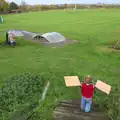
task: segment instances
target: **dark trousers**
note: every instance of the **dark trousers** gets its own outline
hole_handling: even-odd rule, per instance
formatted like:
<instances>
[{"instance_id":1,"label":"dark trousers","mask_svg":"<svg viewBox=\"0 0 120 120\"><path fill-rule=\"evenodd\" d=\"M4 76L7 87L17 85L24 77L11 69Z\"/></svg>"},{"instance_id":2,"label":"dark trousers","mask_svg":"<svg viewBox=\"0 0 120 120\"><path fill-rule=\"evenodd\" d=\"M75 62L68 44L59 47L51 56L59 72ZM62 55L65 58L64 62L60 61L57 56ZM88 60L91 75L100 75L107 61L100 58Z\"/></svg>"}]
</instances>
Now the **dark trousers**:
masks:
<instances>
[{"instance_id":1,"label":"dark trousers","mask_svg":"<svg viewBox=\"0 0 120 120\"><path fill-rule=\"evenodd\" d=\"M14 42L9 45L14 46L16 45L16 42Z\"/></svg>"},{"instance_id":2,"label":"dark trousers","mask_svg":"<svg viewBox=\"0 0 120 120\"><path fill-rule=\"evenodd\" d=\"M6 43L9 44L8 35L8 33L6 33Z\"/></svg>"}]
</instances>

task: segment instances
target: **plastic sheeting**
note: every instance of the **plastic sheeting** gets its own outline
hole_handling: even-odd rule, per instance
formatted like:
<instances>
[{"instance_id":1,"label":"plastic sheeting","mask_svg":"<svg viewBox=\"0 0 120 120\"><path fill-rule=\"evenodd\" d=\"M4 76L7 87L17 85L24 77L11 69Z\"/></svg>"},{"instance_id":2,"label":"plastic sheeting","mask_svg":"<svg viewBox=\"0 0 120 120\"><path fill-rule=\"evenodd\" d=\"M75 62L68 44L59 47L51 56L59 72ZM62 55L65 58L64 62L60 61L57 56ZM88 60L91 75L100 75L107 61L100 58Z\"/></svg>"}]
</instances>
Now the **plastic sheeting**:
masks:
<instances>
[{"instance_id":1,"label":"plastic sheeting","mask_svg":"<svg viewBox=\"0 0 120 120\"><path fill-rule=\"evenodd\" d=\"M20 30L9 30L8 33L10 31L11 32L17 37L19 37L24 36Z\"/></svg>"},{"instance_id":2,"label":"plastic sheeting","mask_svg":"<svg viewBox=\"0 0 120 120\"><path fill-rule=\"evenodd\" d=\"M38 39L38 40L42 38L46 39L49 43L57 43L64 42L66 39L64 36L57 32L50 32L42 34L40 33L31 32L24 30L7 30L11 32L16 36L18 37L22 37L23 35L24 39L32 40L36 37L39 36Z\"/></svg>"},{"instance_id":3,"label":"plastic sheeting","mask_svg":"<svg viewBox=\"0 0 120 120\"><path fill-rule=\"evenodd\" d=\"M46 33L40 36L42 36L43 37L51 43L58 43L66 40L64 36L63 37L60 33L54 32L48 32L50 33Z\"/></svg>"},{"instance_id":4,"label":"plastic sheeting","mask_svg":"<svg viewBox=\"0 0 120 120\"><path fill-rule=\"evenodd\" d=\"M37 33L30 32L28 31L22 30L21 32L25 35L30 36L33 38L35 36L39 34Z\"/></svg>"},{"instance_id":5,"label":"plastic sheeting","mask_svg":"<svg viewBox=\"0 0 120 120\"><path fill-rule=\"evenodd\" d=\"M0 23L3 23L3 19L4 18L0 17Z\"/></svg>"}]
</instances>

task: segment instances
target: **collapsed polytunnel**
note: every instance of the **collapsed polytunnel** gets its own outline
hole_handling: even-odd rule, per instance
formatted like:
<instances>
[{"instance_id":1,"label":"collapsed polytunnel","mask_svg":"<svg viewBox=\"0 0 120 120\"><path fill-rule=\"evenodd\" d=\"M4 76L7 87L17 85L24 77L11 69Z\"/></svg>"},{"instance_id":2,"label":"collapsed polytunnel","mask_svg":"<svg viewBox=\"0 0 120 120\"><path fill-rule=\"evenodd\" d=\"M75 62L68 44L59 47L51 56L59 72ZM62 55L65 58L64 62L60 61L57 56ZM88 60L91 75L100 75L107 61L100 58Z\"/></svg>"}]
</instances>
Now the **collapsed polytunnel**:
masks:
<instances>
[{"instance_id":1,"label":"collapsed polytunnel","mask_svg":"<svg viewBox=\"0 0 120 120\"><path fill-rule=\"evenodd\" d=\"M48 32L50 33L46 33L41 35L36 35L32 38L33 40L36 39L41 40L43 42L56 43L62 42L66 40L66 38L62 35L60 33L54 32Z\"/></svg>"},{"instance_id":2,"label":"collapsed polytunnel","mask_svg":"<svg viewBox=\"0 0 120 120\"><path fill-rule=\"evenodd\" d=\"M34 40L32 41L36 40L42 43L47 43L45 42L50 43L57 43L64 42L66 39L64 36L57 32L50 32L42 34L40 33L31 32L24 30L7 30L13 33L16 37L22 37L27 40Z\"/></svg>"}]
</instances>

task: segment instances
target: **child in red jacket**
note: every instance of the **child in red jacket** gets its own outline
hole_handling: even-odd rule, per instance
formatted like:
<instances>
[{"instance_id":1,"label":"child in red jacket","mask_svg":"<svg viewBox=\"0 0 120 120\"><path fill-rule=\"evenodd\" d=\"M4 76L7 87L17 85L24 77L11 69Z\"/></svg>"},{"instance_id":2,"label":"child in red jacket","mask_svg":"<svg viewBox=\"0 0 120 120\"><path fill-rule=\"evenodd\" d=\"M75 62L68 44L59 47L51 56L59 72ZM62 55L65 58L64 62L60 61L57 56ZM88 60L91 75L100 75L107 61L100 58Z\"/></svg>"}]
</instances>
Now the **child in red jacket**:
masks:
<instances>
[{"instance_id":1,"label":"child in red jacket","mask_svg":"<svg viewBox=\"0 0 120 120\"><path fill-rule=\"evenodd\" d=\"M92 78L89 74L86 78L85 76L85 79L81 85L81 92L82 96L81 101L81 109L86 112L90 112L91 108L92 101L92 97L94 90L94 84L92 82Z\"/></svg>"}]
</instances>

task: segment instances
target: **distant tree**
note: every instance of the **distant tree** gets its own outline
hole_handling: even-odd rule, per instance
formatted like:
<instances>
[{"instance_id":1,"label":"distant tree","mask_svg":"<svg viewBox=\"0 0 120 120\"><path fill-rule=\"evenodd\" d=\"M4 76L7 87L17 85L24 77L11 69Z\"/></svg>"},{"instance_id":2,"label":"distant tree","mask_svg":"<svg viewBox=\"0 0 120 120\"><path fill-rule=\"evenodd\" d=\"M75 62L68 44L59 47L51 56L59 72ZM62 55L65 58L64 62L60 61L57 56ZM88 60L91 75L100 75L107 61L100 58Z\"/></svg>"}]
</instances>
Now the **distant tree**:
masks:
<instances>
[{"instance_id":1,"label":"distant tree","mask_svg":"<svg viewBox=\"0 0 120 120\"><path fill-rule=\"evenodd\" d=\"M26 9L27 7L27 11L32 11L32 6L27 6Z\"/></svg>"},{"instance_id":2,"label":"distant tree","mask_svg":"<svg viewBox=\"0 0 120 120\"><path fill-rule=\"evenodd\" d=\"M67 8L68 6L69 5L65 3L64 6L64 8Z\"/></svg>"},{"instance_id":3,"label":"distant tree","mask_svg":"<svg viewBox=\"0 0 120 120\"><path fill-rule=\"evenodd\" d=\"M41 8L40 4L39 4L35 6L37 11L41 10Z\"/></svg>"},{"instance_id":4,"label":"distant tree","mask_svg":"<svg viewBox=\"0 0 120 120\"><path fill-rule=\"evenodd\" d=\"M20 8L24 11L28 11L28 7L27 3L23 0L21 2Z\"/></svg>"},{"instance_id":5,"label":"distant tree","mask_svg":"<svg viewBox=\"0 0 120 120\"><path fill-rule=\"evenodd\" d=\"M15 2L11 2L9 6L9 9L12 10L18 9L19 7Z\"/></svg>"},{"instance_id":6,"label":"distant tree","mask_svg":"<svg viewBox=\"0 0 120 120\"><path fill-rule=\"evenodd\" d=\"M8 10L8 6L9 6L7 2L4 0L0 0L0 12L7 11Z\"/></svg>"},{"instance_id":7,"label":"distant tree","mask_svg":"<svg viewBox=\"0 0 120 120\"><path fill-rule=\"evenodd\" d=\"M6 0L0 0L0 8L2 8L5 1Z\"/></svg>"},{"instance_id":8,"label":"distant tree","mask_svg":"<svg viewBox=\"0 0 120 120\"><path fill-rule=\"evenodd\" d=\"M4 6L3 9L4 11L8 11L9 5L7 2L4 2Z\"/></svg>"},{"instance_id":9,"label":"distant tree","mask_svg":"<svg viewBox=\"0 0 120 120\"><path fill-rule=\"evenodd\" d=\"M50 7L52 10L54 8L54 4L51 4Z\"/></svg>"}]
</instances>

